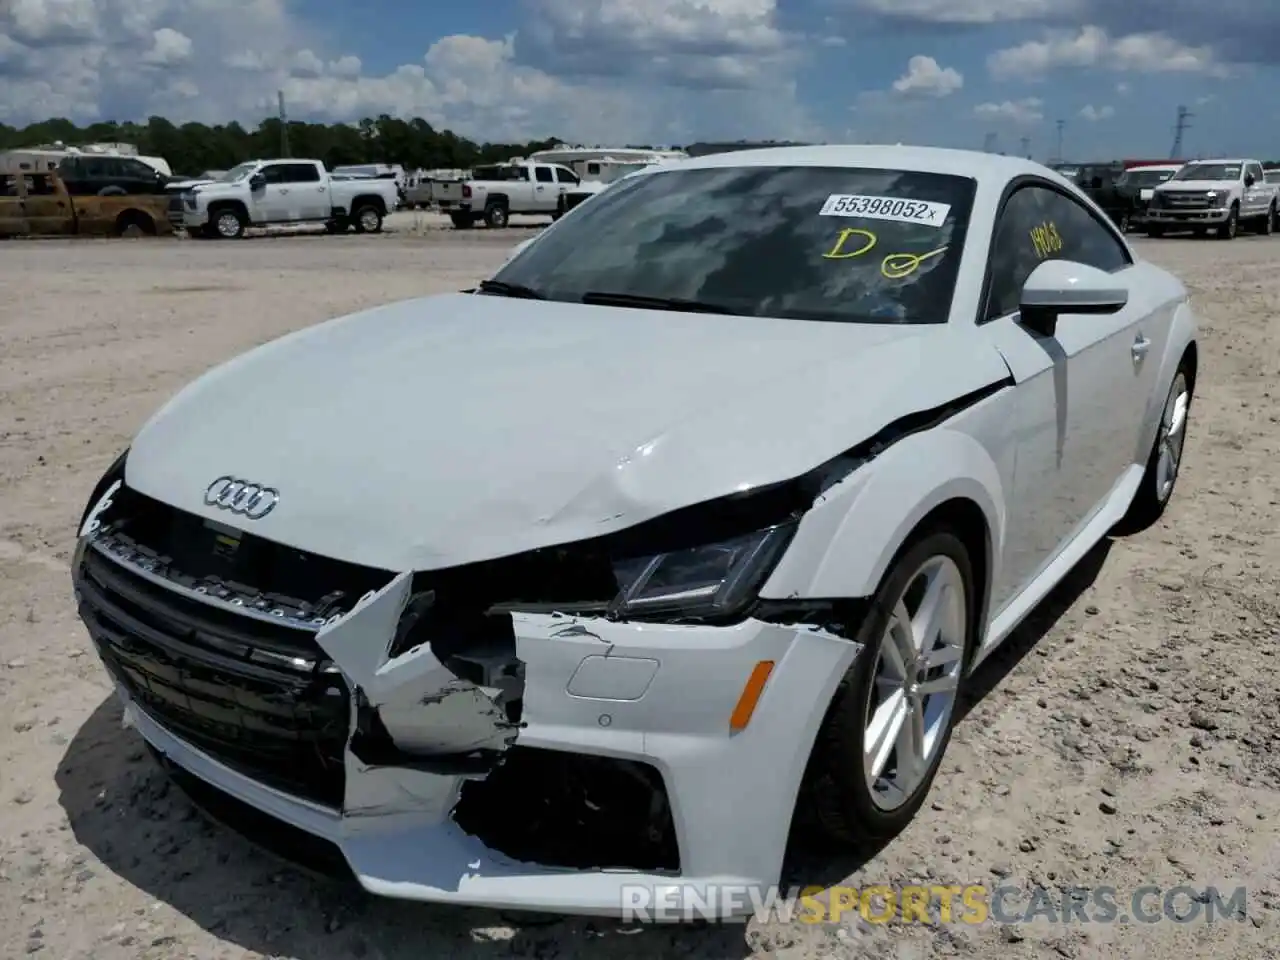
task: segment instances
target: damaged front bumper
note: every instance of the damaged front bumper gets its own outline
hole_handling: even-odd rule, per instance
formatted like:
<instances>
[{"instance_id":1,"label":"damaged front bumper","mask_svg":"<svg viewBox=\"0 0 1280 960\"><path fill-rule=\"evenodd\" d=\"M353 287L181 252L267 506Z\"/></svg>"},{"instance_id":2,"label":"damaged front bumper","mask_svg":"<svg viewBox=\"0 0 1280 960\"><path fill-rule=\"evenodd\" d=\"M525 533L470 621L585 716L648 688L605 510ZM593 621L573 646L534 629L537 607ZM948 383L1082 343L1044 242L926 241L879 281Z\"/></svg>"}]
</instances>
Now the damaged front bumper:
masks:
<instances>
[{"instance_id":1,"label":"damaged front bumper","mask_svg":"<svg viewBox=\"0 0 1280 960\"><path fill-rule=\"evenodd\" d=\"M151 636L164 620L116 609L84 574L86 554L97 550L84 538L76 555L77 593L83 616L124 700L127 720L166 758L232 798L336 846L365 890L395 898L614 916L626 908L628 890L643 885L666 904L695 903L723 885L771 885L778 881L795 803L809 751L835 686L858 652L854 643L819 629L749 619L731 626L669 626L547 614L509 614L509 643L497 638L448 653L433 642L388 655L411 594L412 575L403 573L315 631L314 640L341 674L350 720L342 756L341 802L319 802L274 785L207 750L143 705L144 687L165 671L184 678L192 705L208 675L178 659L184 650L172 646L154 663L143 663L135 647L124 660L114 648L135 618L133 639L168 644L173 636ZM564 765L548 767L529 758L594 761L653 776L653 794L636 817L598 809L599 819L640 824L654 848L673 854L629 862L554 817L569 798L544 800L541 781L569 776ZM553 858L512 838L520 825L557 822L570 855ZM730 721L758 664L774 665L745 728Z\"/></svg>"}]
</instances>

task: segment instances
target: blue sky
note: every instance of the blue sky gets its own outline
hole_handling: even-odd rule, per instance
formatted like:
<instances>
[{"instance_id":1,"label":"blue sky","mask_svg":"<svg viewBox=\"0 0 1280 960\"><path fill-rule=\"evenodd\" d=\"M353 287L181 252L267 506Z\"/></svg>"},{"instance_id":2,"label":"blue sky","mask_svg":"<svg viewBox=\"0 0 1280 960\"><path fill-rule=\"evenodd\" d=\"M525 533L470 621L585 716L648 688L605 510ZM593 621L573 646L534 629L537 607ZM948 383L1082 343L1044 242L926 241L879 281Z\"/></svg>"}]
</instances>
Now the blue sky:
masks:
<instances>
[{"instance_id":1,"label":"blue sky","mask_svg":"<svg viewBox=\"0 0 1280 960\"><path fill-rule=\"evenodd\" d=\"M768 138L837 141L901 141L977 147L994 134L1000 149L1019 152L1024 136L1039 159L1053 152L1060 118L1068 157L1163 156L1171 146L1176 107L1184 103L1196 114L1186 138L1188 153L1279 156L1280 4L1277 0L1161 0L630 0L95 0L3 0L0 4L0 122L19 123L61 114L77 120L134 119L158 112L175 120L255 121L274 108L275 90L284 89L293 118L344 120L382 113L420 117L473 138L499 140L554 136L585 143L686 143L696 139Z\"/></svg>"}]
</instances>

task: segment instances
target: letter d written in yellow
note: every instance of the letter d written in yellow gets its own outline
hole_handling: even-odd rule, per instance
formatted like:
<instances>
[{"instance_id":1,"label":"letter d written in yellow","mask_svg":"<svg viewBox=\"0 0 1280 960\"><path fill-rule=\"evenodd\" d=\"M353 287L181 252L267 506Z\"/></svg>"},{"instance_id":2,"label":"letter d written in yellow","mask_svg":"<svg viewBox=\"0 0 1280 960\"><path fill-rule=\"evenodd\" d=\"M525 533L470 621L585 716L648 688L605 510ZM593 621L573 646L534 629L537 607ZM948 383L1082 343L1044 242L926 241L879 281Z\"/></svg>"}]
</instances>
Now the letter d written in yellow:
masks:
<instances>
[{"instance_id":1,"label":"letter d written in yellow","mask_svg":"<svg viewBox=\"0 0 1280 960\"><path fill-rule=\"evenodd\" d=\"M840 233L832 248L821 256L826 259L848 259L860 256L873 249L878 241L876 235L868 230L857 228L845 228ZM845 250L846 245L850 245L851 240L861 245L852 250Z\"/></svg>"}]
</instances>

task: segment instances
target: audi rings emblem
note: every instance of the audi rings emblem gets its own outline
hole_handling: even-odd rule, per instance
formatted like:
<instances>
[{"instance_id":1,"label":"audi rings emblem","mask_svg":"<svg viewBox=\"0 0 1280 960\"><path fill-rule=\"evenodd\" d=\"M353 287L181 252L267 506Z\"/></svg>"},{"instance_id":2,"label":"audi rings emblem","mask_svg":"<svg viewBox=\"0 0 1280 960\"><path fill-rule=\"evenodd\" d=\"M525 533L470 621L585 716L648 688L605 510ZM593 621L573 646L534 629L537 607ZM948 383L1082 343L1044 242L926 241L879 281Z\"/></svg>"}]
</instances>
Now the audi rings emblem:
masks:
<instances>
[{"instance_id":1,"label":"audi rings emblem","mask_svg":"<svg viewBox=\"0 0 1280 960\"><path fill-rule=\"evenodd\" d=\"M230 476L222 476L215 480L207 489L204 496L204 501L207 505L219 508L252 520L260 519L265 516L276 506L280 498L279 492L273 488Z\"/></svg>"}]
</instances>

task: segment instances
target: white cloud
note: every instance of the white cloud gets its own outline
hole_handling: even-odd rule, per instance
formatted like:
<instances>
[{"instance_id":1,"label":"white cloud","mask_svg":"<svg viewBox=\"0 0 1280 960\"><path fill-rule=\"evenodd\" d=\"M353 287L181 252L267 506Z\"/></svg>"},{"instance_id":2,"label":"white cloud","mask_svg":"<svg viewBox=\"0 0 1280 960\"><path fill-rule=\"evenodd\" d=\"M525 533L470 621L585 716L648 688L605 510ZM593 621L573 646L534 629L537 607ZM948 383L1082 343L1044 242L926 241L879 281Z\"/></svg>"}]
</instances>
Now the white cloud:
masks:
<instances>
[{"instance_id":1,"label":"white cloud","mask_svg":"<svg viewBox=\"0 0 1280 960\"><path fill-rule=\"evenodd\" d=\"M1044 119L1044 104L1041 99L1032 97L1014 101L992 102L981 103L974 108L974 116L978 119L987 121L1006 122L1027 125L1037 123Z\"/></svg>"},{"instance_id":2,"label":"white cloud","mask_svg":"<svg viewBox=\"0 0 1280 960\"><path fill-rule=\"evenodd\" d=\"M1116 93L1121 96L1128 96L1131 92L1131 85L1125 82L1116 83L1115 89Z\"/></svg>"},{"instance_id":3,"label":"white cloud","mask_svg":"<svg viewBox=\"0 0 1280 960\"><path fill-rule=\"evenodd\" d=\"M1115 114L1114 108L1108 105L1097 107L1089 103L1079 111L1079 117L1089 122L1097 122L1113 118Z\"/></svg>"},{"instance_id":4,"label":"white cloud","mask_svg":"<svg viewBox=\"0 0 1280 960\"><path fill-rule=\"evenodd\" d=\"M182 64L191 58L194 43L187 35L169 27L163 27L153 32L153 42L151 47L142 57L142 62L153 66L172 67Z\"/></svg>"},{"instance_id":5,"label":"white cloud","mask_svg":"<svg viewBox=\"0 0 1280 960\"><path fill-rule=\"evenodd\" d=\"M524 0L537 15L518 37L447 36L436 40L416 60L374 71L295 13L293 0L0 0L0 122L23 123L58 115L83 122L105 116L142 119L155 112L182 121L254 123L275 110L275 92L283 89L291 117L342 120L383 113L422 117L432 124L478 139L507 140L556 135L584 141L685 142L692 137L822 138L796 97L793 68L804 44L777 26L777 0Z\"/></svg>"},{"instance_id":6,"label":"white cloud","mask_svg":"<svg viewBox=\"0 0 1280 960\"><path fill-rule=\"evenodd\" d=\"M1041 39L996 51L987 58L988 71L997 79L1039 79L1053 70L1065 68L1101 68L1127 72L1156 73L1179 72L1221 74L1226 71L1209 46L1188 47L1160 32L1140 33L1114 38L1100 27L1091 25L1081 28L1078 32L1051 31Z\"/></svg>"},{"instance_id":7,"label":"white cloud","mask_svg":"<svg viewBox=\"0 0 1280 960\"><path fill-rule=\"evenodd\" d=\"M856 0L852 5L859 10L895 19L914 20L935 23L976 25L1015 21L1027 21L1062 16L1084 5L1076 0Z\"/></svg>"},{"instance_id":8,"label":"white cloud","mask_svg":"<svg viewBox=\"0 0 1280 960\"><path fill-rule=\"evenodd\" d=\"M920 96L938 98L946 97L961 89L964 83L962 74L953 68L942 68L933 57L917 55L910 58L906 72L892 84L892 88L895 93L904 96Z\"/></svg>"}]
</instances>

